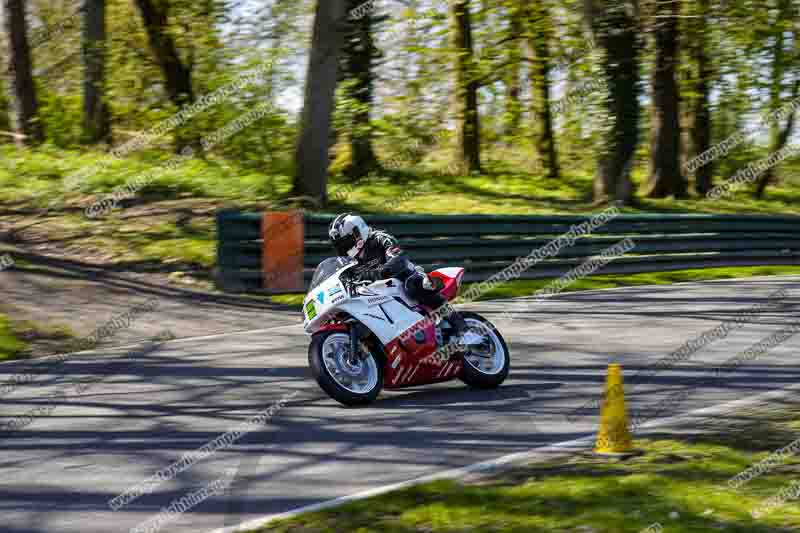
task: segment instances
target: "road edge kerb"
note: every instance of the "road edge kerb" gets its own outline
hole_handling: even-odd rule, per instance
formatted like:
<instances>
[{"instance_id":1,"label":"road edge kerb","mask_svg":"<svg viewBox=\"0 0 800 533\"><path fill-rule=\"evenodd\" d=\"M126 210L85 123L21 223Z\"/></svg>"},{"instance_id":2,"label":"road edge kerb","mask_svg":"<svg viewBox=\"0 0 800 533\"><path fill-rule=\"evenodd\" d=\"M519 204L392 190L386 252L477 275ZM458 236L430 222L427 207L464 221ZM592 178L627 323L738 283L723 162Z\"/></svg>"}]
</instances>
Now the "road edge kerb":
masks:
<instances>
[{"instance_id":1,"label":"road edge kerb","mask_svg":"<svg viewBox=\"0 0 800 533\"><path fill-rule=\"evenodd\" d=\"M447 470L388 485L386 485L306 506L282 513L270 515L242 523L236 526L212 530L205 533L237 533L255 530L276 521L293 518L301 514L324 510L417 485L439 480L452 479L462 479L472 474L489 473L498 473L531 461L535 457L544 453L567 452L576 452L591 448L596 440L596 433L591 433L584 437L534 448L466 466ZM724 414L740 408L789 395L800 390L800 383L783 388L765 392L753 397L734 400L711 406L693 410L686 413L648 422L641 425L637 431L676 425L689 419Z\"/></svg>"}]
</instances>

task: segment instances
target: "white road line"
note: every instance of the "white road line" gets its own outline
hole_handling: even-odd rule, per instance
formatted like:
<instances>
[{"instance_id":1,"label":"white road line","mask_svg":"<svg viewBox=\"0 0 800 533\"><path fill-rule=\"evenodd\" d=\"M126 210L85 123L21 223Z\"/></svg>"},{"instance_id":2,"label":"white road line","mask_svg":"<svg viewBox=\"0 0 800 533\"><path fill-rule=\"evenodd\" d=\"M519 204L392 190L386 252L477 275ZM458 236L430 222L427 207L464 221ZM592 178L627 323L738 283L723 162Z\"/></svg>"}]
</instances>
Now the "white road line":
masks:
<instances>
[{"instance_id":1,"label":"white road line","mask_svg":"<svg viewBox=\"0 0 800 533\"><path fill-rule=\"evenodd\" d=\"M279 514L270 515L227 528L213 530L208 533L231 533L248 531L264 527L274 521L292 518L304 513L323 510L420 484L443 479L457 479L472 474L504 470L530 461L540 454L550 452L577 451L593 445L597 434L591 434L584 437L568 441L547 445L458 468L450 469L409 480L362 491L357 493L317 503ZM749 398L739 399L708 407L694 410L684 414L645 423L638 429L667 426L684 420L699 417L708 417L726 413L749 405L780 398L800 391L800 383L782 389L771 391Z\"/></svg>"}]
</instances>

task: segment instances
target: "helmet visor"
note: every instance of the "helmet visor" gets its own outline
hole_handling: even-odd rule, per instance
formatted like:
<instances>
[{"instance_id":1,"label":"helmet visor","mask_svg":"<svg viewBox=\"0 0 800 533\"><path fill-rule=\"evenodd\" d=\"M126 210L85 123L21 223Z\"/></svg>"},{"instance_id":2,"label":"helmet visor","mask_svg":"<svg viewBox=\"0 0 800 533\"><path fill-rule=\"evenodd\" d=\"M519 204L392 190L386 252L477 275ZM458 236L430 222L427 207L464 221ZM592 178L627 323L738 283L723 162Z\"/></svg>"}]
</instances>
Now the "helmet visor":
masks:
<instances>
[{"instance_id":1,"label":"helmet visor","mask_svg":"<svg viewBox=\"0 0 800 533\"><path fill-rule=\"evenodd\" d=\"M356 251L357 239L355 235L351 234L351 235L344 236L333 240L333 245L336 251L337 255L344 257L347 256L353 257Z\"/></svg>"}]
</instances>

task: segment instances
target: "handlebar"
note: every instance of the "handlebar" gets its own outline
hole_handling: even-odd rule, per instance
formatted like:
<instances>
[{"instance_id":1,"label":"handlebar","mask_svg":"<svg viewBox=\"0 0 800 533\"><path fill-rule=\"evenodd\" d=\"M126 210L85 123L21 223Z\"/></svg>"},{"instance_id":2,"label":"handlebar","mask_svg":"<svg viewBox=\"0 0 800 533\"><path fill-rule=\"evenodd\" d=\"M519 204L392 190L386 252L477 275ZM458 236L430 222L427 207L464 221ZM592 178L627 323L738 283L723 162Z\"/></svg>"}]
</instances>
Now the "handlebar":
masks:
<instances>
[{"instance_id":1,"label":"handlebar","mask_svg":"<svg viewBox=\"0 0 800 533\"><path fill-rule=\"evenodd\" d=\"M370 285L372 282L365 280L360 280L345 279L341 280L347 291L349 293L352 295L357 295L357 289L363 287Z\"/></svg>"}]
</instances>

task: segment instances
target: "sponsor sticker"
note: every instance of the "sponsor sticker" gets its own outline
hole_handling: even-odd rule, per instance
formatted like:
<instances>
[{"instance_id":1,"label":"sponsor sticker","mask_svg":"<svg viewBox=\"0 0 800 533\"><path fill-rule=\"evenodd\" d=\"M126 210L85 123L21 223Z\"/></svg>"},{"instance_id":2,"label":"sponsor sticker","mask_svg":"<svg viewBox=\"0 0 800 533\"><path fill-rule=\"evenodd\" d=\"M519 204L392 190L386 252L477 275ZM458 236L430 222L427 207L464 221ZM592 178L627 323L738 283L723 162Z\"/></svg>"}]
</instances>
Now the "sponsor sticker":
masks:
<instances>
[{"instance_id":1,"label":"sponsor sticker","mask_svg":"<svg viewBox=\"0 0 800 533\"><path fill-rule=\"evenodd\" d=\"M310 300L306 305L306 314L308 318L309 321L314 319L317 315L315 305L313 300Z\"/></svg>"}]
</instances>

